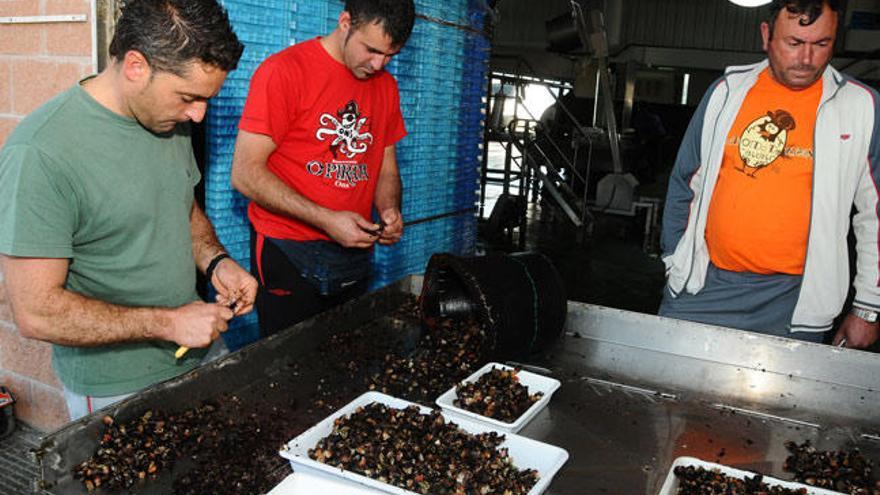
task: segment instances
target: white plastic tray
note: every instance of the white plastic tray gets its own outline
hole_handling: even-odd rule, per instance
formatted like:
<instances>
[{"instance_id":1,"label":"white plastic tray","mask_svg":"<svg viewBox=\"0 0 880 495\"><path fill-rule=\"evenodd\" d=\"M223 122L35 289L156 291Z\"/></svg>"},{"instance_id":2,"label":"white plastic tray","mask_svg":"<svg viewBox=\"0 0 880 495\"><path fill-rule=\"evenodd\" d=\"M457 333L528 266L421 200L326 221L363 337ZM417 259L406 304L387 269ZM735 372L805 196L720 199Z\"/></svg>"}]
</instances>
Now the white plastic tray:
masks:
<instances>
[{"instance_id":1,"label":"white plastic tray","mask_svg":"<svg viewBox=\"0 0 880 495\"><path fill-rule=\"evenodd\" d=\"M528 409L516 420L510 423L487 417L455 406L454 401L457 397L455 387L447 391L436 400L436 404L446 413L459 419L468 419L487 423L497 430L514 433L519 431L544 408L547 406L553 393L561 386L559 381L542 375L520 370L517 375L521 384L527 387L530 395L540 391L544 395ZM483 375L489 373L494 367L506 370L513 370L514 368L503 364L490 362L464 380L465 383L475 382Z\"/></svg>"},{"instance_id":2,"label":"white plastic tray","mask_svg":"<svg viewBox=\"0 0 880 495\"><path fill-rule=\"evenodd\" d=\"M718 469L723 474L730 477L741 479L748 477L753 477L755 473L736 469L726 466L705 461L691 457L679 457L674 462L658 495L676 495L679 484L678 478L674 474L675 467L680 466L688 466L701 467L708 470ZM806 488L808 495L841 495L841 493L794 482L784 481L764 475L762 479L763 482L771 486L777 486L792 489Z\"/></svg>"},{"instance_id":3,"label":"white plastic tray","mask_svg":"<svg viewBox=\"0 0 880 495\"><path fill-rule=\"evenodd\" d=\"M269 492L268 495L304 495L315 494L338 495L381 495L382 492L367 488L356 483L347 481L330 478L326 476L297 472L288 476L278 485Z\"/></svg>"},{"instance_id":4,"label":"white plastic tray","mask_svg":"<svg viewBox=\"0 0 880 495\"><path fill-rule=\"evenodd\" d=\"M417 406L424 415L430 413L432 409L376 392L367 392L348 404L289 442L279 453L290 461L294 471L310 474L320 474L343 478L388 493L404 495L416 495L415 493L348 471L315 461L308 456L308 450L315 447L318 442L332 432L334 422L337 418L351 414L359 407L376 402L395 408L405 408L412 405ZM527 495L539 495L547 489L555 475L569 457L568 452L563 449L513 434L506 434L506 439L498 448L506 448L514 463L519 469L534 469L538 471L540 479ZM441 412L447 422L452 421L465 431L473 434L477 434L497 430L486 424L468 420L452 418Z\"/></svg>"}]
</instances>

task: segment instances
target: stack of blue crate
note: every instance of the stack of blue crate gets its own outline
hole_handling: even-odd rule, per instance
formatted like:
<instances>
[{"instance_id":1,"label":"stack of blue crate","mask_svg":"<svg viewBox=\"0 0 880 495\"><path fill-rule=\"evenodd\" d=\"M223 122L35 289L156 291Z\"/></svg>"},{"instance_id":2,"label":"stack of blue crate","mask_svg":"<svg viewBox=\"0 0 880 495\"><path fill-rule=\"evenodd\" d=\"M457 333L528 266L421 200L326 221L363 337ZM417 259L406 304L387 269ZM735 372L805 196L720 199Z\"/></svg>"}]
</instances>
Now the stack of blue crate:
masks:
<instances>
[{"instance_id":1,"label":"stack of blue crate","mask_svg":"<svg viewBox=\"0 0 880 495\"><path fill-rule=\"evenodd\" d=\"M237 0L224 2L237 35L246 47L237 69L229 74L219 94L210 101L207 123L206 142L208 164L204 175L205 187L205 209L217 232L218 237L232 257L245 268L250 268L249 227L246 212L248 200L231 187L230 178L232 158L238 123L246 98L251 77L254 71L265 58L288 45L290 40L291 11L288 0ZM256 315L252 313L230 321L230 330L223 334L225 343L231 350L235 350L259 338Z\"/></svg>"},{"instance_id":2,"label":"stack of blue crate","mask_svg":"<svg viewBox=\"0 0 880 495\"><path fill-rule=\"evenodd\" d=\"M398 159L404 188L402 214L407 222L438 218L407 227L404 236L396 246L375 248L373 287L381 287L409 274L423 273L429 257L439 251L467 255L474 254L476 239L476 218L473 212L477 199L483 128L483 107L490 42L482 35L484 4L479 0L458 0L443 2L416 0L417 12L425 17L418 18L410 41L397 57L397 65L390 69L399 82L402 109L409 134L398 146Z\"/></svg>"},{"instance_id":3,"label":"stack of blue crate","mask_svg":"<svg viewBox=\"0 0 880 495\"><path fill-rule=\"evenodd\" d=\"M464 208L474 205L476 201L482 155L485 113L485 101L487 90L487 72L491 47L489 41L482 33L485 16L484 2L480 0L470 0L468 8L468 20L473 30L466 33L464 60L463 80L458 149L459 170L467 178L461 182L456 196L461 201L457 206ZM456 248L468 255L474 251L476 240L476 216L460 217L461 226L458 228L462 235Z\"/></svg>"},{"instance_id":4,"label":"stack of blue crate","mask_svg":"<svg viewBox=\"0 0 880 495\"><path fill-rule=\"evenodd\" d=\"M415 0L416 11L423 16L438 20L465 26L470 25L467 18L470 0L446 0L442 2L431 0Z\"/></svg>"},{"instance_id":5,"label":"stack of blue crate","mask_svg":"<svg viewBox=\"0 0 880 495\"><path fill-rule=\"evenodd\" d=\"M297 43L328 34L336 27L339 15L343 8L344 2L340 0L299 0L290 3L292 8L291 39L292 43Z\"/></svg>"},{"instance_id":6,"label":"stack of blue crate","mask_svg":"<svg viewBox=\"0 0 880 495\"><path fill-rule=\"evenodd\" d=\"M374 252L374 276L372 287L381 287L409 274L422 273L430 256L438 251L465 255L473 253L476 239L476 219L472 211L477 200L480 148L482 144L483 107L488 59L488 40L482 35L484 0L416 0L417 19L410 41L386 68L397 78L408 135L397 145L398 159L404 191L401 209L406 222L426 220L407 227L402 241L391 247L378 246ZM230 74L220 94L211 101L208 117L208 167L205 174L207 214L216 227L220 239L238 262L249 268L249 228L246 213L247 200L231 188L230 171L237 127L253 71L265 58L291 44L328 34L334 29L344 4L343 0L224 0L234 27L246 48L238 69ZM235 349L257 338L255 315L233 321L233 330L224 336L228 346Z\"/></svg>"}]
</instances>

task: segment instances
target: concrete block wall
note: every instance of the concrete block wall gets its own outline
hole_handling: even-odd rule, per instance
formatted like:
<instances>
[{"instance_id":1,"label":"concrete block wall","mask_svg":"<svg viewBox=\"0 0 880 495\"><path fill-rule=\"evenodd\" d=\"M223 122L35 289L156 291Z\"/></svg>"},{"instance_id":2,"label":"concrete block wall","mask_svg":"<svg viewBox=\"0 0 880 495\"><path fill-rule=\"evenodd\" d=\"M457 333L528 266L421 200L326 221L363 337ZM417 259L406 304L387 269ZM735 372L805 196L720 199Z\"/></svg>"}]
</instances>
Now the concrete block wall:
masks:
<instances>
[{"instance_id":1,"label":"concrete block wall","mask_svg":"<svg viewBox=\"0 0 880 495\"><path fill-rule=\"evenodd\" d=\"M69 15L87 15L86 22L54 23L0 24L0 147L4 144L7 138L19 121L30 112L55 95L95 71L92 55L92 10L89 0L0 0L0 17L19 17ZM42 431L51 431L66 423L68 416L60 385L51 368L51 349L48 344L23 338L19 334L14 324L4 288L0 282L0 383L10 388L16 396L16 415L18 419Z\"/></svg>"}]
</instances>

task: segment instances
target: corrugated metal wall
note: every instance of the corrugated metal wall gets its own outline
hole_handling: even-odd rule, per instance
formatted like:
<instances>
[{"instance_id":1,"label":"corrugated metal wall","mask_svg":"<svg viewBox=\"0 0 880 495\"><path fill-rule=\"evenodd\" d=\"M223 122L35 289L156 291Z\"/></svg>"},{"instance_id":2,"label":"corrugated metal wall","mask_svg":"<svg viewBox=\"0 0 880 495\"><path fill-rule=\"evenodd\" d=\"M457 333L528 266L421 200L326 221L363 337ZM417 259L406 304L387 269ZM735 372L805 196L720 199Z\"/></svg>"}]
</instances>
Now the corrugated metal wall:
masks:
<instances>
[{"instance_id":1,"label":"corrugated metal wall","mask_svg":"<svg viewBox=\"0 0 880 495\"><path fill-rule=\"evenodd\" d=\"M752 51L761 52L762 48L759 26L767 12L766 8L747 8L739 7L726 0L625 0L620 21L620 41L622 45L643 45L676 48L690 48L708 50Z\"/></svg>"},{"instance_id":2,"label":"corrugated metal wall","mask_svg":"<svg viewBox=\"0 0 880 495\"><path fill-rule=\"evenodd\" d=\"M767 12L767 8L746 8L737 6L726 0L581 0L585 10L600 9L606 14L607 38L613 54L650 64L652 60L639 58L645 55L633 51L632 47L659 47L677 50L699 50L704 53L720 52L717 57L711 56L716 63L710 68L718 70L725 65L744 63L743 58L763 52L759 27ZM519 56L528 60L540 76L573 79L575 67L566 57L546 52L547 42L546 21L572 11L568 0L503 0L499 5L498 20L493 41L493 69L509 70L516 65L509 58ZM705 59L695 60L682 60L681 67L693 63L695 68L705 68Z\"/></svg>"},{"instance_id":3,"label":"corrugated metal wall","mask_svg":"<svg viewBox=\"0 0 880 495\"><path fill-rule=\"evenodd\" d=\"M745 51L762 51L758 27L767 12L767 8L746 8L737 6L726 0L582 0L585 10L599 9L605 12L609 43L613 45L637 44L666 47ZM547 47L545 21L571 11L568 0L502 0L499 9L499 21L493 42L497 47L514 47L542 48Z\"/></svg>"},{"instance_id":4,"label":"corrugated metal wall","mask_svg":"<svg viewBox=\"0 0 880 495\"><path fill-rule=\"evenodd\" d=\"M568 0L502 0L499 7L498 20L493 40L493 45L501 47L505 46L530 47L543 49L547 46L546 37L545 21L570 11L570 4Z\"/></svg>"}]
</instances>

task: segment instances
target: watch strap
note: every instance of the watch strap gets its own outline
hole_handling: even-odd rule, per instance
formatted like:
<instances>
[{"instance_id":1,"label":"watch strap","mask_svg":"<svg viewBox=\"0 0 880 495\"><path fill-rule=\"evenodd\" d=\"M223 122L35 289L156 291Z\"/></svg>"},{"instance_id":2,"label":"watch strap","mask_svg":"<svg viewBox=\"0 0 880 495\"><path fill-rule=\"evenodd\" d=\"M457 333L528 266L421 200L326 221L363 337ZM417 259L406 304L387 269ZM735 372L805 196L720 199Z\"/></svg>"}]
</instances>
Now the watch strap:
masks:
<instances>
[{"instance_id":1,"label":"watch strap","mask_svg":"<svg viewBox=\"0 0 880 495\"><path fill-rule=\"evenodd\" d=\"M850 313L867 322L872 323L877 323L879 314L875 311L853 306Z\"/></svg>"},{"instance_id":2,"label":"watch strap","mask_svg":"<svg viewBox=\"0 0 880 495\"><path fill-rule=\"evenodd\" d=\"M221 261L230 257L228 253L223 252L219 254L212 258L207 267L205 273L208 282L211 282L215 270L218 265Z\"/></svg>"}]
</instances>

